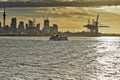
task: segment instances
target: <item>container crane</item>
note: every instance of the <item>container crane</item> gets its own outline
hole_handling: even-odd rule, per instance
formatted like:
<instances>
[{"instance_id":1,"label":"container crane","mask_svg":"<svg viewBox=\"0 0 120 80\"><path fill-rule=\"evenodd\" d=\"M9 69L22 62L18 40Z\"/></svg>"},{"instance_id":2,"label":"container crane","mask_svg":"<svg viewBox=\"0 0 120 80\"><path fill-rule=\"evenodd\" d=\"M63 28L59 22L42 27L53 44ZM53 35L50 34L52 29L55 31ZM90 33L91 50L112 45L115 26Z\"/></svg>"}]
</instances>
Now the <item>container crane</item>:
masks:
<instances>
[{"instance_id":1,"label":"container crane","mask_svg":"<svg viewBox=\"0 0 120 80\"><path fill-rule=\"evenodd\" d=\"M110 27L108 26L103 26L99 24L99 16L98 14L95 22L93 18L93 20L91 24L90 19L88 19L88 24L86 25L83 26L86 27L90 32L90 33L98 35L99 33L99 27Z\"/></svg>"}]
</instances>

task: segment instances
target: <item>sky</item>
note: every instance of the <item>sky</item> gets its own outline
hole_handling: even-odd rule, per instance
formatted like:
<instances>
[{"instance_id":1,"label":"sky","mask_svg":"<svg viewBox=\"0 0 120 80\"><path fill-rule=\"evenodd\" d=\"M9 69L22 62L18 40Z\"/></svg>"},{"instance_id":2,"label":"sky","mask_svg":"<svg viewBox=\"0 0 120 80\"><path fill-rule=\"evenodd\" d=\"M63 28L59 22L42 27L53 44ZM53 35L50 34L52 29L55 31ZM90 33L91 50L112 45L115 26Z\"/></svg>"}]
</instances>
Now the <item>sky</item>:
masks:
<instances>
[{"instance_id":1,"label":"sky","mask_svg":"<svg viewBox=\"0 0 120 80\"><path fill-rule=\"evenodd\" d=\"M82 1L80 0L33 0L36 1ZM3 1L34 1L32 0L0 0ZM86 0L88 1L96 1L94 0ZM85 0L84 0L84 1L85 1Z\"/></svg>"},{"instance_id":2,"label":"sky","mask_svg":"<svg viewBox=\"0 0 120 80\"><path fill-rule=\"evenodd\" d=\"M76 32L87 31L87 29L82 26L86 24L87 24L87 20L90 19L96 19L96 17L98 14L100 15L99 22L102 25L106 25L111 27L109 28L100 28L100 32L105 33L120 33L120 25L119 27L120 19L120 6L105 6L101 7L45 7L29 8L10 8L6 9L7 17L7 24L10 25L11 17L16 17L18 21L16 22L23 21L26 23L28 23L28 20L31 19L36 18L36 23L40 23L41 25L41 30L43 26L43 22L44 18L48 16L50 22L51 27L53 24L58 24L59 28L59 31L67 31ZM2 17L3 9L0 9L0 20L2 23Z\"/></svg>"},{"instance_id":3,"label":"sky","mask_svg":"<svg viewBox=\"0 0 120 80\"><path fill-rule=\"evenodd\" d=\"M21 20L25 22L26 23L28 23L28 20L31 19L36 18L36 23L40 23L41 25L41 30L43 26L43 21L45 17L49 16L50 23L51 27L53 24L58 24L59 28L59 31L67 31L76 32L87 31L87 29L82 26L86 24L87 24L87 20L90 19L92 23L92 19L96 19L96 17L98 14L100 15L99 22L102 25L106 25L111 27L107 28L100 28L100 30L99 31L103 33L119 33L120 35L120 6L101 6L99 7L42 7L26 8L8 8L6 9L7 17L7 24L10 25L11 17L16 17L18 21L17 22L21 21ZM2 19L3 9L0 9L0 20L2 23ZM5 0L0 0L1 1L7 1ZM17 1L19 0L15 0L13 1ZM8 0L11 1L13 0ZM70 0L66 0L68 1Z\"/></svg>"},{"instance_id":4,"label":"sky","mask_svg":"<svg viewBox=\"0 0 120 80\"><path fill-rule=\"evenodd\" d=\"M109 0L0 0L1 1L111 1ZM115 0L116 1L120 1L120 0ZM113 1L114 1L114 0L110 0Z\"/></svg>"},{"instance_id":5,"label":"sky","mask_svg":"<svg viewBox=\"0 0 120 80\"><path fill-rule=\"evenodd\" d=\"M0 0L3 1L34 1L32 0ZM55 0L46 0L49 1L57 1ZM43 1L41 0L33 0L36 1ZM71 0L67 0L65 1L69 1ZM64 1L65 0L63 0L63 1Z\"/></svg>"}]
</instances>

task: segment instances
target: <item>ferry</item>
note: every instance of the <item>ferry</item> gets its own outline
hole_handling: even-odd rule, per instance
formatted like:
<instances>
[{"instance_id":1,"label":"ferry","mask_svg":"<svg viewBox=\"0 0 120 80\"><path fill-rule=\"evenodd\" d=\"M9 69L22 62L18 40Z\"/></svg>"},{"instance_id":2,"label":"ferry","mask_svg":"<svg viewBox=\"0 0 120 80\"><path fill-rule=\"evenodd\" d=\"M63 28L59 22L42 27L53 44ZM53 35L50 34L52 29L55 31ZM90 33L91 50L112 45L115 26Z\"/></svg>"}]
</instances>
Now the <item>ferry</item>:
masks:
<instances>
[{"instance_id":1,"label":"ferry","mask_svg":"<svg viewBox=\"0 0 120 80\"><path fill-rule=\"evenodd\" d=\"M59 35L53 35L48 39L51 41L63 41L68 40L68 37L66 35L62 34L57 34Z\"/></svg>"}]
</instances>

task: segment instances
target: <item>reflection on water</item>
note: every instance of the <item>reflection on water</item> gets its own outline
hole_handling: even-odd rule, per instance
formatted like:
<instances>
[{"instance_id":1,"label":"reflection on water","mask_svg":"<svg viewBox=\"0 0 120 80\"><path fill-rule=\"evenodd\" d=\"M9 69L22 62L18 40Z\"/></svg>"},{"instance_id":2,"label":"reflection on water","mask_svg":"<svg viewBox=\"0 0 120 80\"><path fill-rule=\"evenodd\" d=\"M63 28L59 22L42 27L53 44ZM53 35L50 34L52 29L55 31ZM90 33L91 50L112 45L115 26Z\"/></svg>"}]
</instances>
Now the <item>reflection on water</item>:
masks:
<instances>
[{"instance_id":1,"label":"reflection on water","mask_svg":"<svg viewBox=\"0 0 120 80\"><path fill-rule=\"evenodd\" d=\"M102 56L97 58L97 62L99 63L100 71L101 69L100 73L101 73L98 78L101 80L119 80L120 78L120 67L119 69L120 65L119 62L120 64L120 55L119 54L120 50L120 46L119 42L120 44L119 38L111 37L105 37L100 39L103 41L104 41L104 43L100 45L98 50L99 52L105 54Z\"/></svg>"},{"instance_id":2,"label":"reflection on water","mask_svg":"<svg viewBox=\"0 0 120 80\"><path fill-rule=\"evenodd\" d=\"M104 37L84 38L85 37L78 38L72 37L74 38L69 38L69 41L48 41L48 38L34 37L0 37L0 47L1 45L0 52L0 79L5 80L46 80L50 79L57 80L104 80L119 80L120 78L120 54L119 56L120 50L120 38L118 37Z\"/></svg>"}]
</instances>

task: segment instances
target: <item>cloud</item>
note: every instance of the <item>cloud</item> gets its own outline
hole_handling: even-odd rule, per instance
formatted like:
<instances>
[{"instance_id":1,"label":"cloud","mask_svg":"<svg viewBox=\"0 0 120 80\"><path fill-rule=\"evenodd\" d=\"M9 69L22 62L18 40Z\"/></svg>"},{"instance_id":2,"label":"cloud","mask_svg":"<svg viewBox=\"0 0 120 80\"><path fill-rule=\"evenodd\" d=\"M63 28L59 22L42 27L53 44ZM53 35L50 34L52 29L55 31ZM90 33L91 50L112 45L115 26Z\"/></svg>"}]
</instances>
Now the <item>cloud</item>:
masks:
<instances>
[{"instance_id":1,"label":"cloud","mask_svg":"<svg viewBox=\"0 0 120 80\"><path fill-rule=\"evenodd\" d=\"M42 1L46 2L47 1L47 2L54 1L105 1L105 0L0 0L1 1L5 1L3 2L9 1L13 1L11 2L18 1ZM115 0L116 1L120 1L120 0ZM106 0L106 1L110 1L108 0ZM110 0L112 1L114 1L114 0Z\"/></svg>"},{"instance_id":2,"label":"cloud","mask_svg":"<svg viewBox=\"0 0 120 80\"><path fill-rule=\"evenodd\" d=\"M46 2L55 1L105 1L103 0L0 0L1 1L5 1L3 2L9 1L13 1L11 2L16 1L48 1ZM116 1L120 1L120 0L116 0ZM109 1L110 0L108 0L108 1Z\"/></svg>"},{"instance_id":3,"label":"cloud","mask_svg":"<svg viewBox=\"0 0 120 80\"><path fill-rule=\"evenodd\" d=\"M9 0L1 0L1 2L5 2Z\"/></svg>"}]
</instances>

